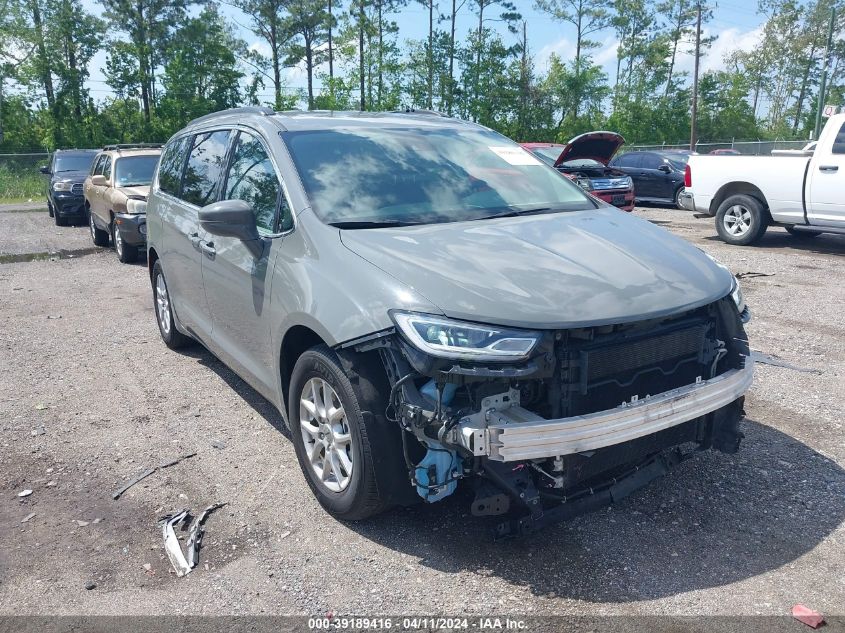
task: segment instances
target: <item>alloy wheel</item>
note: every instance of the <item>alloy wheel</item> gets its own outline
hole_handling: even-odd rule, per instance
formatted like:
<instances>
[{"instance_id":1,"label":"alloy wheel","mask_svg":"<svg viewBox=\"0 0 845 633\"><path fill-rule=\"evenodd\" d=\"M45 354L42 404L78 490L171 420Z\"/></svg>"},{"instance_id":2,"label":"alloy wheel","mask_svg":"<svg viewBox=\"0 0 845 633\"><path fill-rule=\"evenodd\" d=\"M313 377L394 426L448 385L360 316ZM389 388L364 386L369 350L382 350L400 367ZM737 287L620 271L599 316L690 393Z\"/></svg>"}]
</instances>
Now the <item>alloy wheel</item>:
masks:
<instances>
[{"instance_id":1,"label":"alloy wheel","mask_svg":"<svg viewBox=\"0 0 845 633\"><path fill-rule=\"evenodd\" d=\"M124 245L122 239L119 228L114 224L113 234L113 238L115 247L115 251L119 258L122 258Z\"/></svg>"},{"instance_id":2,"label":"alloy wheel","mask_svg":"<svg viewBox=\"0 0 845 633\"><path fill-rule=\"evenodd\" d=\"M168 290L163 275L159 274L156 279L156 312L160 326L165 335L170 334L171 324L171 315L170 311Z\"/></svg>"},{"instance_id":3,"label":"alloy wheel","mask_svg":"<svg viewBox=\"0 0 845 633\"><path fill-rule=\"evenodd\" d=\"M730 234L738 237L746 234L750 230L753 221L751 211L743 205L732 205L725 213L723 219L723 224L726 231Z\"/></svg>"},{"instance_id":4,"label":"alloy wheel","mask_svg":"<svg viewBox=\"0 0 845 633\"><path fill-rule=\"evenodd\" d=\"M320 484L328 490L335 493L344 491L351 481L353 469L353 453L352 438L345 410L336 391L326 380L315 376L306 382L300 395L300 433L308 461Z\"/></svg>"}]
</instances>

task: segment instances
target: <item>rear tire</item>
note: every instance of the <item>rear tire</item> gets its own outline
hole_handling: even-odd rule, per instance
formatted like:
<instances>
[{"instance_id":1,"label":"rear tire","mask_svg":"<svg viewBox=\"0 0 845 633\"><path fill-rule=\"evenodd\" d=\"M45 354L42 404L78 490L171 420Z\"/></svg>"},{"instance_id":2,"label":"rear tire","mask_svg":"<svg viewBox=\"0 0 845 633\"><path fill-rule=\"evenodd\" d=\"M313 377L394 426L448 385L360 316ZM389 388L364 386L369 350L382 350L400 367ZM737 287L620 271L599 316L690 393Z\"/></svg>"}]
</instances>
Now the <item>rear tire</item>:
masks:
<instances>
[{"instance_id":1,"label":"rear tire","mask_svg":"<svg viewBox=\"0 0 845 633\"><path fill-rule=\"evenodd\" d=\"M716 228L719 235L726 243L737 245L749 245L759 240L765 232L768 224L768 218L762 203L757 199L747 195L738 194L728 197L719 207L716 214Z\"/></svg>"},{"instance_id":2,"label":"rear tire","mask_svg":"<svg viewBox=\"0 0 845 633\"><path fill-rule=\"evenodd\" d=\"M179 349L191 343L192 339L177 330L168 288L166 282L160 260L154 263L152 278L153 299L157 322L162 339L169 349Z\"/></svg>"},{"instance_id":3,"label":"rear tire","mask_svg":"<svg viewBox=\"0 0 845 633\"><path fill-rule=\"evenodd\" d=\"M321 505L333 516L342 520L362 520L373 516L402 501L403 494L411 490L408 473L405 468L399 426L384 418L389 388L383 369L364 355L354 355L350 376L346 373L337 354L325 345L319 345L303 353L298 359L292 372L288 400L288 420L298 460L311 490Z\"/></svg>"},{"instance_id":4,"label":"rear tire","mask_svg":"<svg viewBox=\"0 0 845 633\"><path fill-rule=\"evenodd\" d=\"M88 212L89 228L93 243L97 246L105 247L109 245L109 233L98 228L95 223L93 214L89 210Z\"/></svg>"},{"instance_id":5,"label":"rear tire","mask_svg":"<svg viewBox=\"0 0 845 633\"><path fill-rule=\"evenodd\" d=\"M786 226L785 228L787 232L794 237L799 238L813 238L817 237L823 233L819 231L812 231L796 230L791 226Z\"/></svg>"},{"instance_id":6,"label":"rear tire","mask_svg":"<svg viewBox=\"0 0 845 633\"><path fill-rule=\"evenodd\" d=\"M113 220L112 227L112 241L114 245L115 252L120 262L125 263L133 263L137 261L138 257L138 248L133 245L125 243L120 234L119 226Z\"/></svg>"},{"instance_id":7,"label":"rear tire","mask_svg":"<svg viewBox=\"0 0 845 633\"><path fill-rule=\"evenodd\" d=\"M680 203L679 198L680 194L686 189L682 186L675 191L673 198L675 207L678 209L683 209L683 208Z\"/></svg>"}]
</instances>

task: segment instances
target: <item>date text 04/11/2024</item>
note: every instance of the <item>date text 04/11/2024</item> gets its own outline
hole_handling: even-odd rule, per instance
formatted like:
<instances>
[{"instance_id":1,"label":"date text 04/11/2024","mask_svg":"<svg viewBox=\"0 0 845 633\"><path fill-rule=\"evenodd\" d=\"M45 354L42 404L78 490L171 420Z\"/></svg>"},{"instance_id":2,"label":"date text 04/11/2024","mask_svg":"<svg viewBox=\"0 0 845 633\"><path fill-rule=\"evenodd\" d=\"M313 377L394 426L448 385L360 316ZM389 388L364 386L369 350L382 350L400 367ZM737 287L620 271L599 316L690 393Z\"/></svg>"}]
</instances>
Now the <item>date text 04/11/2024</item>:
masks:
<instances>
[{"instance_id":1,"label":"date text 04/11/2024","mask_svg":"<svg viewBox=\"0 0 845 633\"><path fill-rule=\"evenodd\" d=\"M506 617L478 617L474 619L462 617L429 617L425 616L396 618L380 617L347 617L329 616L318 618L309 618L308 625L309 630L389 630L393 629L410 630L526 630L527 624L523 620Z\"/></svg>"}]
</instances>

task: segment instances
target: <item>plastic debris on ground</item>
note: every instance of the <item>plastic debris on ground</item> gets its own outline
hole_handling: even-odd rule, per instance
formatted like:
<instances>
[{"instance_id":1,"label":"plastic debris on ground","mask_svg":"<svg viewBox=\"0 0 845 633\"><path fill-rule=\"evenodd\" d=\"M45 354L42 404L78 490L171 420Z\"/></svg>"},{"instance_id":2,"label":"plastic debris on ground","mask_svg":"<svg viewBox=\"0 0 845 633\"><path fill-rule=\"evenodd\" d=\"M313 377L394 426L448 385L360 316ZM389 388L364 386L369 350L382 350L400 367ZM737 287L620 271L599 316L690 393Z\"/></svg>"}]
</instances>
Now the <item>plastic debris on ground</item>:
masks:
<instances>
[{"instance_id":1,"label":"plastic debris on ground","mask_svg":"<svg viewBox=\"0 0 845 633\"><path fill-rule=\"evenodd\" d=\"M194 569L198 561L198 555L201 548L204 531L204 524L209 515L214 511L226 505L225 503L216 503L207 507L190 525L188 541L186 545L187 553L187 559L183 552L175 531L176 526L181 525L183 530L192 517L188 510L182 510L174 514L166 516L159 520L163 534L165 551L178 577L186 575Z\"/></svg>"},{"instance_id":2,"label":"plastic debris on ground","mask_svg":"<svg viewBox=\"0 0 845 633\"><path fill-rule=\"evenodd\" d=\"M821 613L811 609L802 604L795 604L792 609L792 614L793 618L814 629L820 627L824 622L824 618Z\"/></svg>"},{"instance_id":3,"label":"plastic debris on ground","mask_svg":"<svg viewBox=\"0 0 845 633\"><path fill-rule=\"evenodd\" d=\"M159 470L164 469L177 464L183 460L196 456L195 452L191 453L186 453L179 457L163 463L153 468L148 469L142 472L141 474L125 483L123 486L113 493L113 499L116 500L120 498L126 491L138 483L142 481Z\"/></svg>"}]
</instances>

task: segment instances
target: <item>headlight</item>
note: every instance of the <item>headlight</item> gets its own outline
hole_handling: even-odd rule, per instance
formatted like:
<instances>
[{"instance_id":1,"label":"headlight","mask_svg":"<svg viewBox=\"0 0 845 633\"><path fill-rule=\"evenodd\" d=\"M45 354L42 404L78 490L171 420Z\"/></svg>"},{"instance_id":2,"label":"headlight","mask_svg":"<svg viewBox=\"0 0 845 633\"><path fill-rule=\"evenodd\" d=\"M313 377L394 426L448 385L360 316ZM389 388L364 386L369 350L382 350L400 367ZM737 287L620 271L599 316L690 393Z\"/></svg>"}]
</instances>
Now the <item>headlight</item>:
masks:
<instances>
[{"instance_id":1,"label":"headlight","mask_svg":"<svg viewBox=\"0 0 845 633\"><path fill-rule=\"evenodd\" d=\"M735 304L739 313L741 314L745 311L746 307L746 303L740 286L738 280L734 277L733 288L731 292L731 297Z\"/></svg>"},{"instance_id":2,"label":"headlight","mask_svg":"<svg viewBox=\"0 0 845 633\"><path fill-rule=\"evenodd\" d=\"M137 199L128 199L126 207L129 214L141 214L146 212L146 208L147 204L145 200Z\"/></svg>"},{"instance_id":3,"label":"headlight","mask_svg":"<svg viewBox=\"0 0 845 633\"><path fill-rule=\"evenodd\" d=\"M592 191L592 183L590 179L586 178L577 178L576 183L581 187L587 191Z\"/></svg>"},{"instance_id":4,"label":"headlight","mask_svg":"<svg viewBox=\"0 0 845 633\"><path fill-rule=\"evenodd\" d=\"M512 361L526 358L534 348L541 336L539 332L487 326L420 314L393 312L392 316L400 330L411 344L422 351L437 357L464 360L487 361Z\"/></svg>"},{"instance_id":5,"label":"headlight","mask_svg":"<svg viewBox=\"0 0 845 633\"><path fill-rule=\"evenodd\" d=\"M53 183L53 191L71 191L73 186L73 182L69 180L59 181Z\"/></svg>"}]
</instances>

